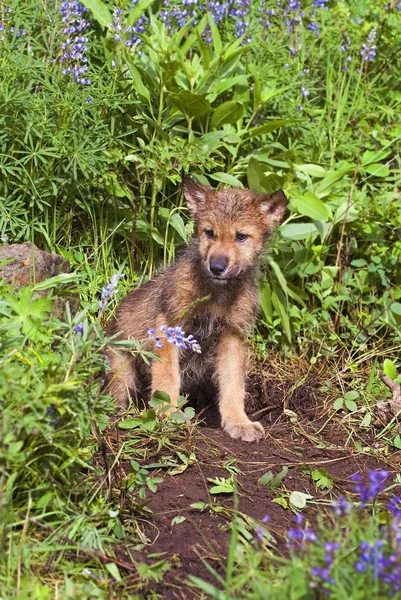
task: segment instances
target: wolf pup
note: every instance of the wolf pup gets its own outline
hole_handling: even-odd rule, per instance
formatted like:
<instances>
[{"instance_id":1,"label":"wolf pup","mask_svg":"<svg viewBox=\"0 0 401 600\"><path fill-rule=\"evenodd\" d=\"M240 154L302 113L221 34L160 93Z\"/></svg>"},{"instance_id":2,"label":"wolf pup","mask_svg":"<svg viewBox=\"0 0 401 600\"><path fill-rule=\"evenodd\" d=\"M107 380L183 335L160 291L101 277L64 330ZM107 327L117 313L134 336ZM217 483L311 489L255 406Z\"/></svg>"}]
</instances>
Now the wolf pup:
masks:
<instances>
[{"instance_id":1,"label":"wolf pup","mask_svg":"<svg viewBox=\"0 0 401 600\"><path fill-rule=\"evenodd\" d=\"M250 421L245 412L246 338L253 323L258 307L258 293L256 280L258 259L271 232L281 221L287 205L286 197L281 190L269 195L236 188L216 190L200 184L188 177L184 181L184 193L189 211L196 223L196 234L191 244L174 264L151 280L131 292L121 301L115 316L107 326L107 335L119 334L122 339L133 337L141 341L148 339L148 330L180 326L184 331L191 333L201 346L201 355L180 349L176 345L167 343L154 351L161 358L147 367L141 358L133 358L129 352L108 348L109 369L108 388L122 408L126 408L131 394L136 397L140 379L150 375L151 392L158 390L169 393L172 405L176 405L177 397L195 382L203 381L207 374L212 378L218 389L218 401L222 427L231 437L250 442L259 440L265 435L261 423Z\"/></svg>"}]
</instances>

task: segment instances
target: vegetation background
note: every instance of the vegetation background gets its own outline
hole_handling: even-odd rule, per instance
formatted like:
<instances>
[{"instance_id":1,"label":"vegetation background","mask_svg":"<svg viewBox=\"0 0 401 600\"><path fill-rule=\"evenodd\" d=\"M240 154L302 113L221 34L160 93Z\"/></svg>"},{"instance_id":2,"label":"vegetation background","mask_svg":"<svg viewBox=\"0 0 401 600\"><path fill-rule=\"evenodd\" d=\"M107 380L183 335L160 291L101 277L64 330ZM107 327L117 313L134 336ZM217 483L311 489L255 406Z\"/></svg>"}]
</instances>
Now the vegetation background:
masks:
<instances>
[{"instance_id":1,"label":"vegetation background","mask_svg":"<svg viewBox=\"0 0 401 600\"><path fill-rule=\"evenodd\" d=\"M116 562L100 560L128 533L143 541L135 518L125 532L115 501L105 490L102 472L93 460L114 409L112 400L101 391L104 341L102 325L115 306L118 291L124 293L173 261L177 251L191 239L192 230L181 192L182 176L189 173L208 185L231 185L269 192L282 187L290 200L290 210L262 264L261 313L251 344L260 360L273 353L282 364L303 358L311 367L325 364L362 373L352 389L330 403L332 410L350 412L357 423L370 428L374 405L382 392L374 377L382 367L395 381L401 337L401 233L400 158L401 2L310 0L200 2L189 0L175 3L146 0L111 2L96 0L43 2L3 0L0 10L0 233L2 244L27 241L69 259L73 273L15 291L3 284L0 305L0 395L2 406L0 442L0 597L50 599L58 589L61 598L107 598L110 578L122 581ZM160 423L151 409L126 425L135 428L134 440L157 449L184 435L190 413L183 415L184 424ZM125 488L132 491L132 510L141 512L146 490L155 492L160 481L135 461ZM55 296L79 294L79 312L57 315L52 309ZM389 447L401 448L401 439L393 421L384 434ZM164 563L152 572L138 568L138 585L163 575ZM71 556L84 546L89 566L85 568ZM130 342L135 353L149 351ZM45 566L52 556L52 576Z\"/></svg>"}]
</instances>

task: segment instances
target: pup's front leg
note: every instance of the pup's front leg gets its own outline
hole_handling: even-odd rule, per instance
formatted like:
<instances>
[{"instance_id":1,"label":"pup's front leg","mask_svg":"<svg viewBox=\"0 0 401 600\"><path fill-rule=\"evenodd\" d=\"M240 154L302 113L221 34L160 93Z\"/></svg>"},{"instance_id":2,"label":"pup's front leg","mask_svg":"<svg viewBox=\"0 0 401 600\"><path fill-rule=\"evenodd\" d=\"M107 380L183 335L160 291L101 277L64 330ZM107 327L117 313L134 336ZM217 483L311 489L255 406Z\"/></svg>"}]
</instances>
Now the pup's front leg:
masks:
<instances>
[{"instance_id":1,"label":"pup's front leg","mask_svg":"<svg viewBox=\"0 0 401 600\"><path fill-rule=\"evenodd\" d=\"M245 375L246 353L245 342L240 337L233 334L228 334L223 337L218 346L216 372L219 391L219 407L223 429L233 438L238 438L244 441L256 441L264 437L264 429L260 423L250 421L245 412L244 406L245 402Z\"/></svg>"},{"instance_id":2,"label":"pup's front leg","mask_svg":"<svg viewBox=\"0 0 401 600\"><path fill-rule=\"evenodd\" d=\"M152 394L157 390L166 392L169 395L172 406L177 408L177 400L180 393L181 383L181 379L179 363L179 349L173 344L169 344L165 339L163 347L155 351L160 360L153 360L151 367L151 384Z\"/></svg>"}]
</instances>

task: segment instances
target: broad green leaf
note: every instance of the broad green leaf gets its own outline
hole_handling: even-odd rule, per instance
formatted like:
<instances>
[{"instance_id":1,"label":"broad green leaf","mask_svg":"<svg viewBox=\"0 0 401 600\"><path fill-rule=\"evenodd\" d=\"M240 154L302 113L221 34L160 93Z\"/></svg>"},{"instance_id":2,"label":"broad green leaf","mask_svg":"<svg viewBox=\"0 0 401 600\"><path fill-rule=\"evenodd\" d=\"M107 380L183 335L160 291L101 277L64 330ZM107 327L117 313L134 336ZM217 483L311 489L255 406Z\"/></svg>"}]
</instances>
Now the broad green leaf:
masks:
<instances>
[{"instance_id":1,"label":"broad green leaf","mask_svg":"<svg viewBox=\"0 0 401 600\"><path fill-rule=\"evenodd\" d=\"M229 89L234 87L239 84L242 85L246 85L249 76L245 75L240 75L217 81L214 81L209 91L208 96L208 100L213 101L219 95Z\"/></svg>"},{"instance_id":2,"label":"broad green leaf","mask_svg":"<svg viewBox=\"0 0 401 600\"><path fill-rule=\"evenodd\" d=\"M390 310L396 315L401 316L401 303L397 302L393 302L390 306Z\"/></svg>"},{"instance_id":3,"label":"broad green leaf","mask_svg":"<svg viewBox=\"0 0 401 600\"><path fill-rule=\"evenodd\" d=\"M251 156L248 161L247 174L247 179L248 187L253 190L257 192L263 193L265 191L261 184L266 168L265 166L261 165L255 157Z\"/></svg>"},{"instance_id":4,"label":"broad green leaf","mask_svg":"<svg viewBox=\"0 0 401 600\"><path fill-rule=\"evenodd\" d=\"M344 399L347 400L354 400L358 398L359 397L359 393L357 391L353 390L349 391L344 394Z\"/></svg>"},{"instance_id":5,"label":"broad green leaf","mask_svg":"<svg viewBox=\"0 0 401 600\"><path fill-rule=\"evenodd\" d=\"M312 192L307 192L303 195L294 195L290 201L290 207L296 210L300 214L311 218L317 221L326 221L332 218L332 214L330 208L326 205L316 196Z\"/></svg>"},{"instance_id":6,"label":"broad green leaf","mask_svg":"<svg viewBox=\"0 0 401 600\"><path fill-rule=\"evenodd\" d=\"M334 170L328 171L326 175L319 183L314 189L315 192L318 197L323 197L328 195L336 183L344 177L350 172L350 169L344 169L340 170Z\"/></svg>"},{"instance_id":7,"label":"broad green leaf","mask_svg":"<svg viewBox=\"0 0 401 600\"><path fill-rule=\"evenodd\" d=\"M311 164L303 164L299 165L295 164L294 167L296 171L299 171L303 173L312 177L323 178L326 174L326 170L322 167L319 165L314 164L310 163Z\"/></svg>"},{"instance_id":8,"label":"broad green leaf","mask_svg":"<svg viewBox=\"0 0 401 600\"><path fill-rule=\"evenodd\" d=\"M235 177L229 174L222 172L216 172L218 173L210 174L209 177L214 180L234 187L238 187L243 188L243 184Z\"/></svg>"},{"instance_id":9,"label":"broad green leaf","mask_svg":"<svg viewBox=\"0 0 401 600\"><path fill-rule=\"evenodd\" d=\"M139 0L139 2L133 7L128 16L127 21L127 26L132 26L143 14L147 9L147 8L153 4L154 0Z\"/></svg>"},{"instance_id":10,"label":"broad green leaf","mask_svg":"<svg viewBox=\"0 0 401 600\"><path fill-rule=\"evenodd\" d=\"M113 19L111 14L106 4L100 0L82 0L82 4L88 8L91 12L96 21L101 25L105 27L111 27Z\"/></svg>"},{"instance_id":11,"label":"broad green leaf","mask_svg":"<svg viewBox=\"0 0 401 600\"><path fill-rule=\"evenodd\" d=\"M181 523L185 521L186 519L186 517L182 515L178 515L174 517L171 522L171 526L173 526Z\"/></svg>"},{"instance_id":12,"label":"broad green leaf","mask_svg":"<svg viewBox=\"0 0 401 600\"><path fill-rule=\"evenodd\" d=\"M380 163L376 164L372 164L366 167L365 168L366 172L373 176L381 178L382 177L386 177L390 174L390 169L389 165L385 164L381 164Z\"/></svg>"},{"instance_id":13,"label":"broad green leaf","mask_svg":"<svg viewBox=\"0 0 401 600\"><path fill-rule=\"evenodd\" d=\"M384 374L394 380L397 376L397 372L394 362L389 359L385 359L383 363L383 370Z\"/></svg>"},{"instance_id":14,"label":"broad green leaf","mask_svg":"<svg viewBox=\"0 0 401 600\"><path fill-rule=\"evenodd\" d=\"M106 563L105 566L114 579L114 580L118 582L121 581L121 576L118 568L116 564L114 563Z\"/></svg>"},{"instance_id":15,"label":"broad green leaf","mask_svg":"<svg viewBox=\"0 0 401 600\"><path fill-rule=\"evenodd\" d=\"M197 139L197 144L204 150L208 150L206 151L210 152L217 147L226 134L225 130L220 130L216 131L213 131L206 134Z\"/></svg>"},{"instance_id":16,"label":"broad green leaf","mask_svg":"<svg viewBox=\"0 0 401 600\"><path fill-rule=\"evenodd\" d=\"M300 509L301 510L306 507L307 500L313 499L313 496L310 495L302 492L294 491L290 494L289 500L290 504L296 508Z\"/></svg>"},{"instance_id":17,"label":"broad green leaf","mask_svg":"<svg viewBox=\"0 0 401 600\"><path fill-rule=\"evenodd\" d=\"M287 509L288 507L288 503L286 499L282 497L277 497L272 500L272 502L277 504L281 506L282 508Z\"/></svg>"},{"instance_id":18,"label":"broad green leaf","mask_svg":"<svg viewBox=\"0 0 401 600\"><path fill-rule=\"evenodd\" d=\"M333 404L333 409L337 411L342 409L344 404L344 400L342 397L338 397Z\"/></svg>"},{"instance_id":19,"label":"broad green leaf","mask_svg":"<svg viewBox=\"0 0 401 600\"><path fill-rule=\"evenodd\" d=\"M398 449L401 449L401 438L400 434L397 434L394 439L393 441L393 445Z\"/></svg>"},{"instance_id":20,"label":"broad green leaf","mask_svg":"<svg viewBox=\"0 0 401 600\"><path fill-rule=\"evenodd\" d=\"M316 227L313 223L305 223L299 222L297 223L289 223L280 227L279 231L283 239L294 240L302 240L313 239L318 235L318 231Z\"/></svg>"},{"instance_id":21,"label":"broad green leaf","mask_svg":"<svg viewBox=\"0 0 401 600\"><path fill-rule=\"evenodd\" d=\"M364 167L373 163L378 163L381 161L386 159L390 154L392 150L386 149L375 151L367 150L363 153L361 161L361 165Z\"/></svg>"},{"instance_id":22,"label":"broad green leaf","mask_svg":"<svg viewBox=\"0 0 401 600\"><path fill-rule=\"evenodd\" d=\"M244 112L244 107L242 103L237 101L227 101L217 107L214 111L211 120L211 128L216 129L222 125L227 123L230 124L234 123L240 119Z\"/></svg>"},{"instance_id":23,"label":"broad green leaf","mask_svg":"<svg viewBox=\"0 0 401 600\"><path fill-rule=\"evenodd\" d=\"M356 403L352 400L349 400L345 399L345 404L347 408L350 412L354 412L357 411L358 408Z\"/></svg>"},{"instance_id":24,"label":"broad green leaf","mask_svg":"<svg viewBox=\"0 0 401 600\"><path fill-rule=\"evenodd\" d=\"M358 217L359 213L359 208L356 204L352 203L348 208L348 202L346 199L337 209L334 216L334 224L342 222L346 216L346 222L352 222ZM349 211L347 213L347 206Z\"/></svg>"},{"instance_id":25,"label":"broad green leaf","mask_svg":"<svg viewBox=\"0 0 401 600\"><path fill-rule=\"evenodd\" d=\"M187 90L176 93L171 93L168 97L172 104L184 114L190 117L200 117L208 114L211 110L211 106L205 94L195 94Z\"/></svg>"}]
</instances>

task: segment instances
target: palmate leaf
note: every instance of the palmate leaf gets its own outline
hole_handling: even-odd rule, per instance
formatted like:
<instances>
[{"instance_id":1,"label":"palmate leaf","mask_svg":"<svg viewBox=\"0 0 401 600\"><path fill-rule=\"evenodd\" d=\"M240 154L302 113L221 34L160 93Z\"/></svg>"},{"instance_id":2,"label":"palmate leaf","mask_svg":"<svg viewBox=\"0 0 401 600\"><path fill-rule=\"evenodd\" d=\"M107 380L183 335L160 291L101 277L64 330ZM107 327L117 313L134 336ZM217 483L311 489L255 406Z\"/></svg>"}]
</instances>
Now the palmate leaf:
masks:
<instances>
[{"instance_id":1,"label":"palmate leaf","mask_svg":"<svg viewBox=\"0 0 401 600\"><path fill-rule=\"evenodd\" d=\"M32 288L26 287L21 289L17 297L10 297L8 301L13 313L13 318L21 323L23 333L28 337L35 340L44 337L39 333L41 322L45 319L52 308L53 304L52 300L47 297L32 298Z\"/></svg>"}]
</instances>

